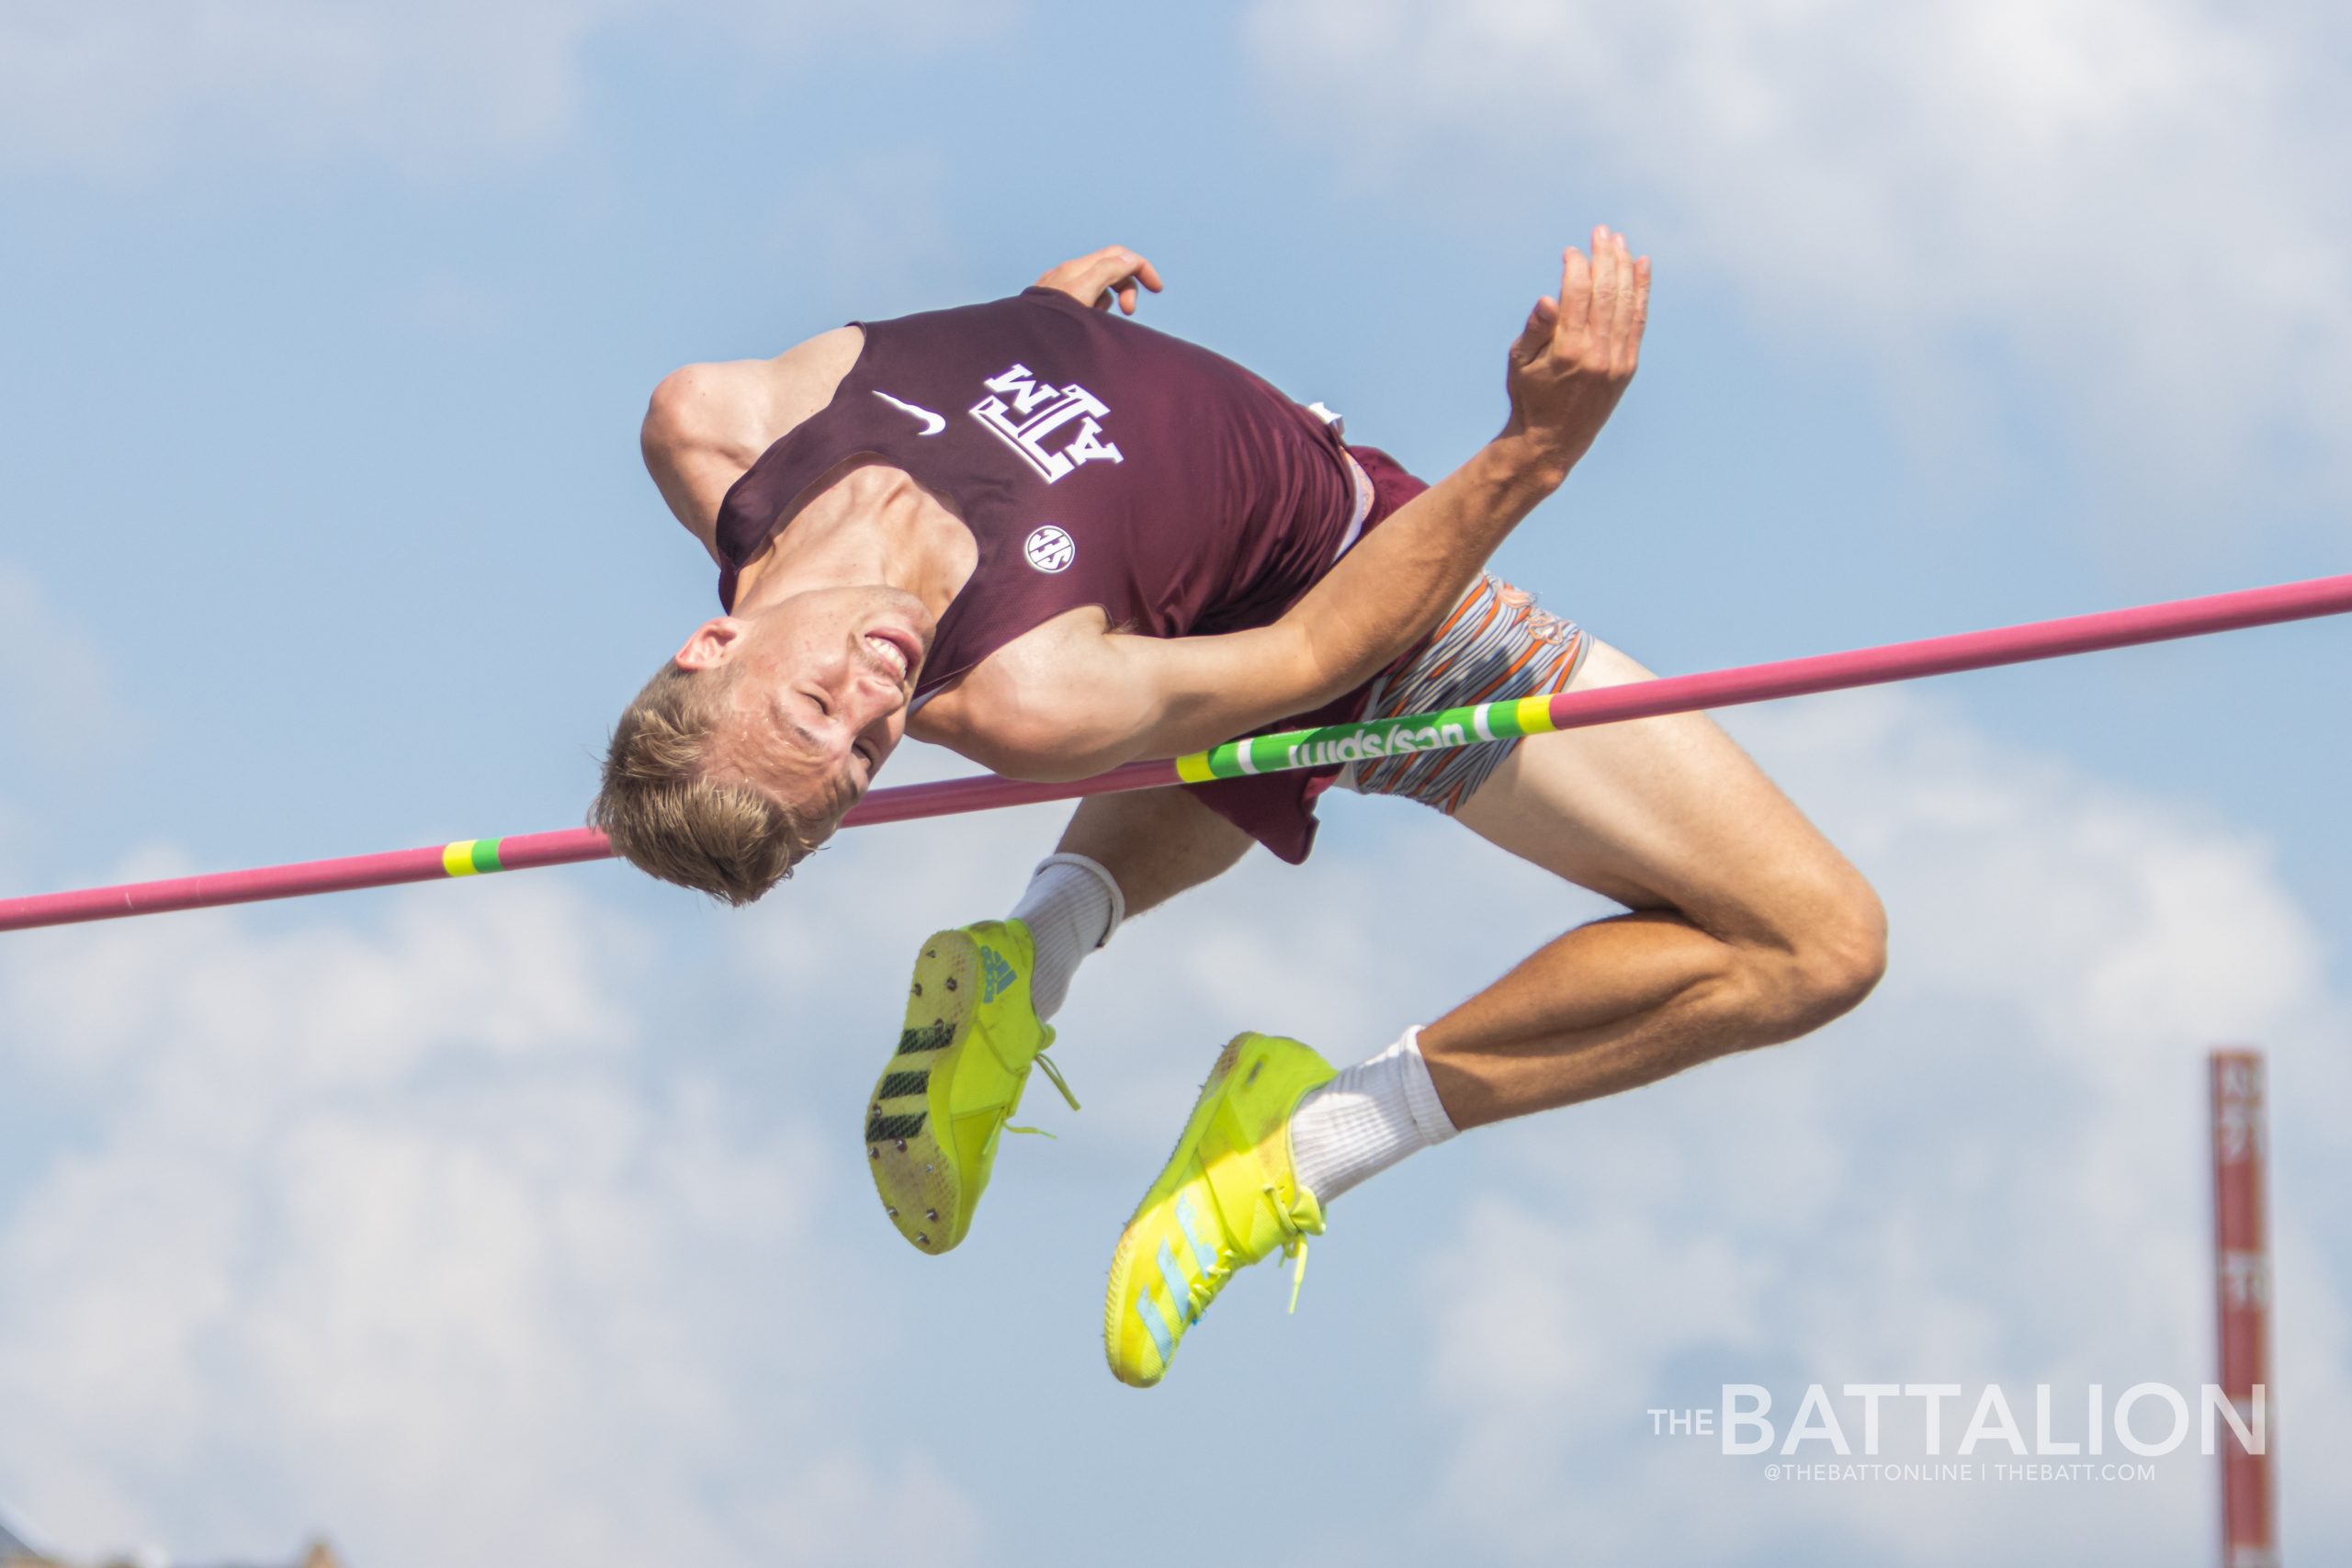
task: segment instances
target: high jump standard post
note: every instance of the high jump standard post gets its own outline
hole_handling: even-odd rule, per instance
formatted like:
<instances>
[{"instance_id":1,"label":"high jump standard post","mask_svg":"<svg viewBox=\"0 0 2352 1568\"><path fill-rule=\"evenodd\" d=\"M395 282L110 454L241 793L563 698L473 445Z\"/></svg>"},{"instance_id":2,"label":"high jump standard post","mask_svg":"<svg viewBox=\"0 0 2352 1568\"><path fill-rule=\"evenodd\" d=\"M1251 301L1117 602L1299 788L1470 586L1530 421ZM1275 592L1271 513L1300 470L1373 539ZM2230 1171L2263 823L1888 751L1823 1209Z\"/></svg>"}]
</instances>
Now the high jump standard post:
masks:
<instances>
[{"instance_id":1,"label":"high jump standard post","mask_svg":"<svg viewBox=\"0 0 2352 1568\"><path fill-rule=\"evenodd\" d=\"M2222 1464L2222 1568L2277 1568L2276 1505L2272 1471L2276 1407L2268 1399L2271 1280L2266 1214L2267 1157L2266 1069L2262 1054L2250 1048L2214 1049L2211 1056L2211 1135L2215 1202L2215 1269L2221 1387L2243 1422L2261 1437L2260 1451L2251 1451L2224 1423L2217 1435Z\"/></svg>"}]
</instances>

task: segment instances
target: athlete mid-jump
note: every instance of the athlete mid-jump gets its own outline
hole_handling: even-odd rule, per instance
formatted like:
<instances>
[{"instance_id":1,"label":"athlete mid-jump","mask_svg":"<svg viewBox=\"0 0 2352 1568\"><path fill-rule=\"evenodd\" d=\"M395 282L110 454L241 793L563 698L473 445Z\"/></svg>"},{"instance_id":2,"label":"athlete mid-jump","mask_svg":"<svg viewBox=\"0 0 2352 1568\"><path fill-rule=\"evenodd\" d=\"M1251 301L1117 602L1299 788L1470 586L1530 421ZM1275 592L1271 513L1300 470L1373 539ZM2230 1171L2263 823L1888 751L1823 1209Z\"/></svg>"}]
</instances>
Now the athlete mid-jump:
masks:
<instances>
[{"instance_id":1,"label":"athlete mid-jump","mask_svg":"<svg viewBox=\"0 0 2352 1568\"><path fill-rule=\"evenodd\" d=\"M773 359L686 367L656 389L644 429L646 460L673 511L718 562L723 615L699 626L621 716L593 818L635 865L738 903L760 897L827 837L909 731L1013 778L1069 780L1268 729L1433 710L1647 678L1641 666L1482 570L1495 547L1587 453L1634 374L1646 315L1650 266L1601 228L1510 349L1503 432L1434 488L1227 360L1096 308L1161 286L1148 262L1117 248L1063 265L1015 299L828 331ZM1801 1035L1857 1004L1883 967L1883 917L1865 881L1709 719L1693 714L1083 802L1009 918L933 934L918 955L903 1031L865 1111L865 1156L897 1228L924 1251L946 1251L967 1234L1011 1114L1080 961L1128 917L1227 870L1256 841L1295 863L1311 847L1316 795L1329 785L1418 798L1520 856L1623 904L1628 912L1567 931L1469 999L1340 1073L1300 1042L1244 1033L1219 1055L1172 1157L1126 1226L1110 1270L1105 1348L1119 1378L1150 1385L1233 1271L1323 1232L1328 1205L1366 1178L1462 1130L1637 1087L1717 1055Z\"/></svg>"}]
</instances>

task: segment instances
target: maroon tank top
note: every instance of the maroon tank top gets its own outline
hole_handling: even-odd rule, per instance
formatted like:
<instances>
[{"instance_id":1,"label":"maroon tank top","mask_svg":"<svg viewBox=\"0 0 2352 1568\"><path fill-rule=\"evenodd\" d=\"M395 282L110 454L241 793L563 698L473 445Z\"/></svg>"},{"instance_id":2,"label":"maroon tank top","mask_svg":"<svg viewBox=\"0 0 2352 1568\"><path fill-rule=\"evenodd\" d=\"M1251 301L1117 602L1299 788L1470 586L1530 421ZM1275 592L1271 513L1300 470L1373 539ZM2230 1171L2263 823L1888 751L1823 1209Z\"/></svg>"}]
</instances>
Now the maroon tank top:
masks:
<instances>
[{"instance_id":1,"label":"maroon tank top","mask_svg":"<svg viewBox=\"0 0 2352 1568\"><path fill-rule=\"evenodd\" d=\"M1356 492L1336 431L1252 374L1200 346L1082 306L1055 289L1033 288L1013 299L860 325L865 346L828 405L773 445L727 492L717 521L720 602L731 610L739 570L762 553L839 464L865 455L906 472L950 505L974 534L978 562L944 616L917 682L917 704L1023 634L1073 608L1100 605L1114 628L1158 637L1214 634L1271 624L1330 568L1355 527ZM1336 770L1193 785L1204 801L1293 863L1304 859L1314 838L1313 799ZM1377 480L1369 527L1420 487L1393 464L1368 452L1358 455ZM1362 711L1362 692L1301 720L1329 723Z\"/></svg>"}]
</instances>

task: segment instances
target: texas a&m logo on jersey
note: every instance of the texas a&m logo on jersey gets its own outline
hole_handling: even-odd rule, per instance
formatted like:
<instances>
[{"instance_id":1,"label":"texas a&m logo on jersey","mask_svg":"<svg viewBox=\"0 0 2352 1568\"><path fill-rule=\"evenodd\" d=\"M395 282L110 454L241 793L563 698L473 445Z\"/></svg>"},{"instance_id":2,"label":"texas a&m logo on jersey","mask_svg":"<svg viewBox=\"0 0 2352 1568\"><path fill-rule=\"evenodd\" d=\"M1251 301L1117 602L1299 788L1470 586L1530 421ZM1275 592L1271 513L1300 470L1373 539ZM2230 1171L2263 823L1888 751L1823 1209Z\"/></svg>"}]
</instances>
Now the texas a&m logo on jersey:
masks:
<instances>
[{"instance_id":1,"label":"texas a&m logo on jersey","mask_svg":"<svg viewBox=\"0 0 2352 1568\"><path fill-rule=\"evenodd\" d=\"M988 429L1004 441L1050 484L1090 461L1124 462L1118 446L1101 441L1101 419L1110 412L1102 401L1077 383L1058 387L1041 381L1023 365L1018 363L984 383L991 394L968 411Z\"/></svg>"}]
</instances>

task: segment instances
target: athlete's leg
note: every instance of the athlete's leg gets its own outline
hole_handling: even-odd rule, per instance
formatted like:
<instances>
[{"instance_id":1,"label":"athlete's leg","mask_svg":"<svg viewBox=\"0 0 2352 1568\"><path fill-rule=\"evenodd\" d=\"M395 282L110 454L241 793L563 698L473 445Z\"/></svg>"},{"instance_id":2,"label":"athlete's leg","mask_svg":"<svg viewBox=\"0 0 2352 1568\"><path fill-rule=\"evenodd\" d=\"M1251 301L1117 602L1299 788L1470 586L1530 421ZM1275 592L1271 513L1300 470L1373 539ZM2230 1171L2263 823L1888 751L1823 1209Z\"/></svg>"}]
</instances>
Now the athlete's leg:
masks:
<instances>
[{"instance_id":1,"label":"athlete's leg","mask_svg":"<svg viewBox=\"0 0 2352 1568\"><path fill-rule=\"evenodd\" d=\"M1128 1382L1156 1382L1184 1335L1234 1272L1323 1230L1326 1205L1364 1179L1467 1127L1633 1088L1718 1055L1803 1033L1857 1003L1883 967L1883 916L1869 886L1710 720L1688 715L1525 739L1479 783L1476 761L1428 757L1357 768L1365 787L1444 803L1478 832L1529 860L1625 903L1631 913L1567 932L1460 1008L1340 1073L1299 1042L1244 1034L1221 1054L1175 1152L1124 1232L1107 1282L1105 1338L1113 1371ZM1489 588L1474 595L1378 701L1408 712L1647 677L1632 660L1604 647L1583 648L1571 626L1535 615L1524 596Z\"/></svg>"},{"instance_id":2,"label":"athlete's leg","mask_svg":"<svg viewBox=\"0 0 2352 1568\"><path fill-rule=\"evenodd\" d=\"M1058 852L1086 856L1110 871L1120 887L1126 914L1138 914L1233 867L1255 841L1182 788L1163 788L1090 796L1080 803L1059 842Z\"/></svg>"},{"instance_id":3,"label":"athlete's leg","mask_svg":"<svg viewBox=\"0 0 2352 1568\"><path fill-rule=\"evenodd\" d=\"M865 1144L878 1194L894 1225L919 1249L934 1254L956 1247L967 1234L990 1177L1001 1134L1021 1101L1033 1065L1043 1062L1058 1088L1060 1075L1041 1054L1054 1036L1046 1022L1058 1010L1079 962L1110 937L1124 911L1149 908L1229 868L1251 841L1183 791L1170 789L1091 798L1078 809L1056 853L1040 865L1010 921L989 920L933 934L917 955L903 1025L867 1107Z\"/></svg>"},{"instance_id":4,"label":"athlete's leg","mask_svg":"<svg viewBox=\"0 0 2352 1568\"><path fill-rule=\"evenodd\" d=\"M1629 907L1630 913L1568 931L1488 987L1419 1032L1419 1045L1448 1117L1462 1128L1623 1091L1729 1052L1795 1038L1852 1008L1883 971L1884 920L1868 884L1710 718L1680 714L1525 739L1456 813L1489 841ZM1571 689L1645 680L1650 673L1613 648L1594 646Z\"/></svg>"},{"instance_id":5,"label":"athlete's leg","mask_svg":"<svg viewBox=\"0 0 2352 1568\"><path fill-rule=\"evenodd\" d=\"M1054 855L1039 864L1012 916L1027 926L1035 943L1033 994L1039 1019L1049 1019L1060 1010L1076 970L1086 955L1105 943L1125 916L1141 912L1228 870L1254 841L1182 789L1169 788L1092 796L1080 804Z\"/></svg>"}]
</instances>

